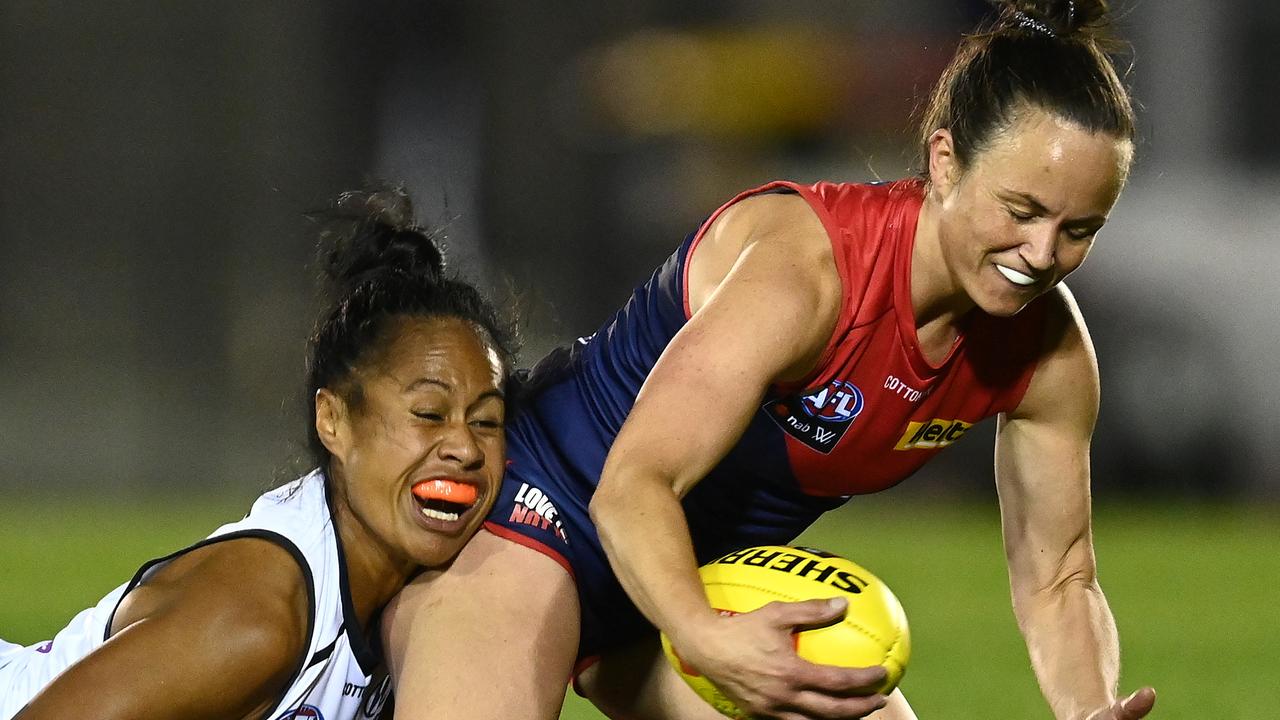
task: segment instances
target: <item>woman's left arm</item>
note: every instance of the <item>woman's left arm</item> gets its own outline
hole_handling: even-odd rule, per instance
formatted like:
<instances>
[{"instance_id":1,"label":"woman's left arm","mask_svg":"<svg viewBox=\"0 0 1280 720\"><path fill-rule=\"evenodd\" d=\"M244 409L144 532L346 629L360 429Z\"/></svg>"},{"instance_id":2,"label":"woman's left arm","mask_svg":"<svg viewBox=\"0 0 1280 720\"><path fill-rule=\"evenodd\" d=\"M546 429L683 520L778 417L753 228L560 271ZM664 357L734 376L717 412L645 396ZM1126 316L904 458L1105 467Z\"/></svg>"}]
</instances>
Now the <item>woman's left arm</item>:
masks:
<instances>
[{"instance_id":1,"label":"woman's left arm","mask_svg":"<svg viewBox=\"0 0 1280 720\"><path fill-rule=\"evenodd\" d=\"M1115 695L1119 669L1118 639L1113 618L1098 582L1091 530L1089 448L1098 410L1099 384L1096 360L1089 336L1070 291L1061 286L1050 293L1046 351L1018 408L998 420L995 467L1014 610L1041 687L1058 720L1135 720L1146 716L1154 702L1154 691L1147 687L1120 701Z\"/></svg>"}]
</instances>

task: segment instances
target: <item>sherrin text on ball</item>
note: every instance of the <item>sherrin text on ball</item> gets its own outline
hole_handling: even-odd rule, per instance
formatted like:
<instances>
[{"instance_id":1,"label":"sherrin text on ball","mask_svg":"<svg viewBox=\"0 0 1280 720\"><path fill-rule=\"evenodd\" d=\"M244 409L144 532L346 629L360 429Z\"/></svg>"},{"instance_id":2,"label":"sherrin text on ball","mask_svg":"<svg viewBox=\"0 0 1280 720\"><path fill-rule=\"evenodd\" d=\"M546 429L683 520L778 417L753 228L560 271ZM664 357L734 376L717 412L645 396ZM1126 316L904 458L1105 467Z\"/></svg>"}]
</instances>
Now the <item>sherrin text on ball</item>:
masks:
<instances>
[{"instance_id":1,"label":"sherrin text on ball","mask_svg":"<svg viewBox=\"0 0 1280 720\"><path fill-rule=\"evenodd\" d=\"M730 553L699 568L709 604L723 614L746 614L774 601L790 602L829 598L845 598L849 607L840 622L795 633L796 654L810 662L848 667L885 666L887 673L882 684L868 690L888 694L900 683L911 651L907 619L899 601L883 582L859 565L843 557L810 548L779 546L758 546ZM749 717L694 668L683 662L665 635L661 636L664 652L676 672L705 700L724 715L739 719Z\"/></svg>"}]
</instances>

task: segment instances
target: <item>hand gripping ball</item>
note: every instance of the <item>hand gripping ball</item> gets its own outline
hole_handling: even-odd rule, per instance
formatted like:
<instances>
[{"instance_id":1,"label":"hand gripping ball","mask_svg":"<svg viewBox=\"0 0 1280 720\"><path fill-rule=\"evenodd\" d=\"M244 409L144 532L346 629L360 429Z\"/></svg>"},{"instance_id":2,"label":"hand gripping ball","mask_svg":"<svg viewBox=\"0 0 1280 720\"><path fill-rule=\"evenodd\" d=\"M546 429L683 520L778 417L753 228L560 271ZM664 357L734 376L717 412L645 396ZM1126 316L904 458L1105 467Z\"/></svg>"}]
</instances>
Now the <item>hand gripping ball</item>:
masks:
<instances>
[{"instance_id":1,"label":"hand gripping ball","mask_svg":"<svg viewBox=\"0 0 1280 720\"><path fill-rule=\"evenodd\" d=\"M899 602L886 585L862 567L845 558L809 548L778 546L759 546L731 553L699 568L709 604L723 614L747 613L775 601L792 601L844 597L849 604L845 617L834 625L797 632L794 637L797 655L811 662L849 667L886 666L886 680L873 690L886 694L896 687L903 675L911 651L906 616ZM681 660L665 634L661 639L666 657L678 674L705 700L723 715L741 720L748 717L702 675Z\"/></svg>"}]
</instances>

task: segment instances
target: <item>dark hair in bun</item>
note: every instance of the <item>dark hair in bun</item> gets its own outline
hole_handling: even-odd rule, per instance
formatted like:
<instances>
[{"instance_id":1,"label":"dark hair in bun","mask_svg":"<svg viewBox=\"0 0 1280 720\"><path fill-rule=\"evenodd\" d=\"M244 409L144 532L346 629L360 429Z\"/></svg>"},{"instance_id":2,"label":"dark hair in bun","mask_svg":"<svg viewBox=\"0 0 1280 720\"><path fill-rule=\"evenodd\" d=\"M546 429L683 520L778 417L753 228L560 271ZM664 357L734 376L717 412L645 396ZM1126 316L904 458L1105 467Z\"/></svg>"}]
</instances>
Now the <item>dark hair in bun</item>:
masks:
<instances>
[{"instance_id":1,"label":"dark hair in bun","mask_svg":"<svg viewBox=\"0 0 1280 720\"><path fill-rule=\"evenodd\" d=\"M319 255L323 309L309 341L305 400L309 419L308 431L311 460L316 466L327 467L329 456L315 429L314 393L322 387L345 391L348 401L358 405L361 399L359 385L350 383L352 371L378 352L391 340L386 333L390 321L398 317L453 317L469 322L502 357L508 369L514 364L516 337L513 322L501 317L495 307L473 285L446 275L444 257L437 235L415 224L411 200L402 187L381 186L342 194L328 208L308 215L319 224Z\"/></svg>"},{"instance_id":2,"label":"dark hair in bun","mask_svg":"<svg viewBox=\"0 0 1280 720\"><path fill-rule=\"evenodd\" d=\"M957 158L964 168L999 132L1013 124L1017 111L1030 107L1042 109L1072 122L1089 131L1105 133L1131 141L1136 133L1132 103L1109 54L1119 45L1109 34L1110 11L1106 0L988 0L999 10L996 19L973 35L965 37L934 90L921 123L922 171L927 176L930 137L936 129L950 129Z\"/></svg>"},{"instance_id":3,"label":"dark hair in bun","mask_svg":"<svg viewBox=\"0 0 1280 720\"><path fill-rule=\"evenodd\" d=\"M428 285L439 284L444 268L444 256L432 233L414 225L411 200L402 188L383 188L378 190L345 192L336 199L332 208L311 215L322 222L320 237L325 292L330 300L348 294L367 281L383 276L396 275Z\"/></svg>"},{"instance_id":4,"label":"dark hair in bun","mask_svg":"<svg viewBox=\"0 0 1280 720\"><path fill-rule=\"evenodd\" d=\"M1106 0L989 0L1001 13L996 23L998 27L1020 27L1027 30L1061 38L1068 38L1079 35L1105 36L1110 9Z\"/></svg>"}]
</instances>

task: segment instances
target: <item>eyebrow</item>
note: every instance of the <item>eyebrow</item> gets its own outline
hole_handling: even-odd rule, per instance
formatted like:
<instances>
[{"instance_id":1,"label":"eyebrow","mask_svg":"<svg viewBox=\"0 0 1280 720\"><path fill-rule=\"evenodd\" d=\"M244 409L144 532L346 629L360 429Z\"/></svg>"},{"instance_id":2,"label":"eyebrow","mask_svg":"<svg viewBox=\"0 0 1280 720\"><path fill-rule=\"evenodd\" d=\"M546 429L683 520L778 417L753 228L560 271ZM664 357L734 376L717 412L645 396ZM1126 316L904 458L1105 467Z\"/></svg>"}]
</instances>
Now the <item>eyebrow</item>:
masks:
<instances>
[{"instance_id":1,"label":"eyebrow","mask_svg":"<svg viewBox=\"0 0 1280 720\"><path fill-rule=\"evenodd\" d=\"M500 389L491 389L480 394L476 402L492 397L505 402L505 393Z\"/></svg>"},{"instance_id":2,"label":"eyebrow","mask_svg":"<svg viewBox=\"0 0 1280 720\"><path fill-rule=\"evenodd\" d=\"M449 383L440 379L431 377L423 377L417 379L405 386L403 392L407 393L412 392L428 385L438 387L446 391L453 391L453 386ZM492 397L505 401L505 394L499 387L485 391L478 396L477 401Z\"/></svg>"},{"instance_id":3,"label":"eyebrow","mask_svg":"<svg viewBox=\"0 0 1280 720\"><path fill-rule=\"evenodd\" d=\"M453 386L449 383L436 378L427 377L423 377L415 380L404 387L404 392L411 392L421 388L423 385L432 385L437 386L445 390L452 390Z\"/></svg>"},{"instance_id":4,"label":"eyebrow","mask_svg":"<svg viewBox=\"0 0 1280 720\"><path fill-rule=\"evenodd\" d=\"M1035 212L1041 214L1050 214L1049 209L1036 197L1028 193L1001 187L1001 192L1010 198L1024 202ZM1083 226L1096 224L1100 226L1106 222L1106 216L1090 216L1068 221L1067 225Z\"/></svg>"}]
</instances>

